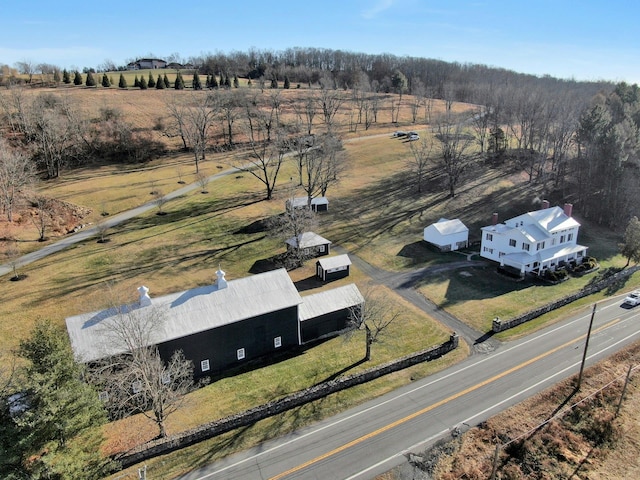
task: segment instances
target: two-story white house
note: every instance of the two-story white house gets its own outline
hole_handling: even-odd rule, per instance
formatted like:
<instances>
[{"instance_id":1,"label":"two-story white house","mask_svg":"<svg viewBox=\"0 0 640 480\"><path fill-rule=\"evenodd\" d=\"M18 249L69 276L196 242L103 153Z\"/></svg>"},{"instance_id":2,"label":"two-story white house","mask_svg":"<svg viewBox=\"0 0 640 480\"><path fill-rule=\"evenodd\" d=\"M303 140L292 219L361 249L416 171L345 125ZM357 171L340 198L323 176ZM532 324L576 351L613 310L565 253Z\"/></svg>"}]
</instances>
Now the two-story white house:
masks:
<instances>
[{"instance_id":1,"label":"two-story white house","mask_svg":"<svg viewBox=\"0 0 640 480\"><path fill-rule=\"evenodd\" d=\"M497 262L502 266L508 266L519 270L522 275L529 272L540 274L547 269L555 270L560 265L571 262L580 263L587 254L588 247L576 244L580 225L572 216L572 204L565 204L563 209L557 206L549 208L549 202L545 200L540 210L526 213L498 224L498 215L494 212L492 225L482 227L481 256Z\"/></svg>"}]
</instances>

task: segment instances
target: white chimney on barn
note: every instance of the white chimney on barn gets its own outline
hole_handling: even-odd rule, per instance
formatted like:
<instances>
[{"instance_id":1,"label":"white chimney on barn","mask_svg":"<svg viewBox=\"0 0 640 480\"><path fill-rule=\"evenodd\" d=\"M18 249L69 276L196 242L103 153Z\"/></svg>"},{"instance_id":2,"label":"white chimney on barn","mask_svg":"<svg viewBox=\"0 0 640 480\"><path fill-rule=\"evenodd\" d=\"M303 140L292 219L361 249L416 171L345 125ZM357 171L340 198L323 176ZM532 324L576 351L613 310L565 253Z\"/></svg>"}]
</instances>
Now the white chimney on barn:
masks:
<instances>
[{"instance_id":1,"label":"white chimney on barn","mask_svg":"<svg viewBox=\"0 0 640 480\"><path fill-rule=\"evenodd\" d=\"M227 282L225 278L225 272L221 270L221 269L220 265L216 273L217 277L216 283L218 290L223 289L227 287Z\"/></svg>"},{"instance_id":2,"label":"white chimney on barn","mask_svg":"<svg viewBox=\"0 0 640 480\"><path fill-rule=\"evenodd\" d=\"M141 307L150 306L151 304L151 299L148 294L149 290L146 286L141 286L137 289L139 293L139 303Z\"/></svg>"}]
</instances>

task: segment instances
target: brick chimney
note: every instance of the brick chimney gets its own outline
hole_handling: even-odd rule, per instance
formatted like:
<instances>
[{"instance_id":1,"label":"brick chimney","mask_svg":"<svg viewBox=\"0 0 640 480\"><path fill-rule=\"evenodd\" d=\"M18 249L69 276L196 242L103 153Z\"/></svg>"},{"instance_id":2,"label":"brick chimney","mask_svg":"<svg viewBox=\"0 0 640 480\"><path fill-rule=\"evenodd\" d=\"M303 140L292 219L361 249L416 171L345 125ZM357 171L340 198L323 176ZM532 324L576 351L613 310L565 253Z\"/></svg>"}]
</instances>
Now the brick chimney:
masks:
<instances>
[{"instance_id":1,"label":"brick chimney","mask_svg":"<svg viewBox=\"0 0 640 480\"><path fill-rule=\"evenodd\" d=\"M492 224L493 226L497 225L498 221L498 213L493 213L492 216Z\"/></svg>"},{"instance_id":2,"label":"brick chimney","mask_svg":"<svg viewBox=\"0 0 640 480\"><path fill-rule=\"evenodd\" d=\"M570 203L565 203L564 206L564 212L566 216L571 217L572 215L572 211L573 205Z\"/></svg>"},{"instance_id":3,"label":"brick chimney","mask_svg":"<svg viewBox=\"0 0 640 480\"><path fill-rule=\"evenodd\" d=\"M546 199L542 201L542 204L541 209L546 209L550 207L550 202Z\"/></svg>"},{"instance_id":4,"label":"brick chimney","mask_svg":"<svg viewBox=\"0 0 640 480\"><path fill-rule=\"evenodd\" d=\"M150 306L151 304L151 299L148 294L149 290L146 286L141 286L137 289L139 293L139 303L141 307Z\"/></svg>"},{"instance_id":5,"label":"brick chimney","mask_svg":"<svg viewBox=\"0 0 640 480\"><path fill-rule=\"evenodd\" d=\"M225 272L221 270L220 265L216 273L217 278L216 282L217 288L218 290L222 289L227 288L227 282L225 278Z\"/></svg>"}]
</instances>

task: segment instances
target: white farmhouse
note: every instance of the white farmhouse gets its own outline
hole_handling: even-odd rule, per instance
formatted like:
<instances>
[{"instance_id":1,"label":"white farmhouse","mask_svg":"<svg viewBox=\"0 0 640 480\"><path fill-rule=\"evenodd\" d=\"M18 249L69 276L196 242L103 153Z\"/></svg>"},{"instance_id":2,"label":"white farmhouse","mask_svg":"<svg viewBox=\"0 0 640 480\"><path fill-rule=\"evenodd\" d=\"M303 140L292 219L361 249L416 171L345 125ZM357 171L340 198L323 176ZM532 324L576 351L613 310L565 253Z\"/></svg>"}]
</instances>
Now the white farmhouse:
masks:
<instances>
[{"instance_id":1,"label":"white farmhouse","mask_svg":"<svg viewBox=\"0 0 640 480\"><path fill-rule=\"evenodd\" d=\"M449 220L442 217L438 222L432 224L424 229L423 237L425 241L435 246L441 251L453 251L467 246L468 242L468 228L458 219Z\"/></svg>"},{"instance_id":2,"label":"white farmhouse","mask_svg":"<svg viewBox=\"0 0 640 480\"><path fill-rule=\"evenodd\" d=\"M540 274L547 269L555 270L560 264L572 262L581 262L586 255L588 247L576 244L580 225L572 216L572 204L565 204L563 208L557 207L549 207L549 202L545 200L540 210L526 213L498 224L498 215L494 212L492 225L482 227L481 256L500 263L501 266L508 266L519 270L522 275L530 272Z\"/></svg>"}]
</instances>

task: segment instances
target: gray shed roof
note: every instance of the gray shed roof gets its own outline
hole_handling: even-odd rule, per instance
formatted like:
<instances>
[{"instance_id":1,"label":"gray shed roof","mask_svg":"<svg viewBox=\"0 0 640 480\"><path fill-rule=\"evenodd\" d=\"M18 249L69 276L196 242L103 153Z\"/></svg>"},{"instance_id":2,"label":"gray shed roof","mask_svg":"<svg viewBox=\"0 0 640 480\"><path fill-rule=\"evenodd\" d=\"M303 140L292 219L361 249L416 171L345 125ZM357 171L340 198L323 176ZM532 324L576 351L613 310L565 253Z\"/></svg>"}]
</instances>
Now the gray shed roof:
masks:
<instances>
[{"instance_id":1,"label":"gray shed roof","mask_svg":"<svg viewBox=\"0 0 640 480\"><path fill-rule=\"evenodd\" d=\"M343 309L352 307L364 303L364 298L355 284L349 284L344 286L324 291L314 294L304 296L303 301L299 308L299 316L301 322Z\"/></svg>"},{"instance_id":2,"label":"gray shed roof","mask_svg":"<svg viewBox=\"0 0 640 480\"><path fill-rule=\"evenodd\" d=\"M329 270L335 268L347 266L351 265L350 257L346 254L339 255L330 257L324 257L316 262L319 263L323 270Z\"/></svg>"},{"instance_id":3,"label":"gray shed roof","mask_svg":"<svg viewBox=\"0 0 640 480\"><path fill-rule=\"evenodd\" d=\"M296 208L300 208L308 206L308 197L295 197L292 199L287 200L287 204ZM313 197L311 200L311 206L318 205L328 205L329 201L328 201L327 197L321 196L323 197Z\"/></svg>"},{"instance_id":4,"label":"gray shed roof","mask_svg":"<svg viewBox=\"0 0 640 480\"><path fill-rule=\"evenodd\" d=\"M151 305L142 307L137 304L74 316L66 319L67 328L75 355L82 361L91 361L127 351L104 341L110 329L109 325L117 322L120 312L131 313L135 316L147 315L162 315L164 321L155 328L149 340L149 344L157 344L263 314L298 305L302 300L287 272L284 268L239 279L228 281L226 288L220 288L216 285L210 285L151 299Z\"/></svg>"},{"instance_id":5,"label":"gray shed roof","mask_svg":"<svg viewBox=\"0 0 640 480\"><path fill-rule=\"evenodd\" d=\"M300 248L310 248L318 246L323 245L331 244L331 242L323 237L313 232L305 232L300 235ZM294 248L298 248L298 237L292 237L284 242Z\"/></svg>"}]
</instances>

